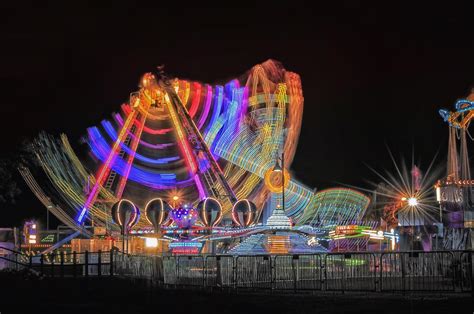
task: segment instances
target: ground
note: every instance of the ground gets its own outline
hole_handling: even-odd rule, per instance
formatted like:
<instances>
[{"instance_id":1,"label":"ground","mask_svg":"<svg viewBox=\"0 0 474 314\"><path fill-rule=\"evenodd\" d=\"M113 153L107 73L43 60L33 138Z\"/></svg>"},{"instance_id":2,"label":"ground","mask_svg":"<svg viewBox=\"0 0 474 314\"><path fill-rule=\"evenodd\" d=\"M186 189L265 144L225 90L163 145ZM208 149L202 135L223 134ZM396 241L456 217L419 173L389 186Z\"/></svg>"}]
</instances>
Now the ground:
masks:
<instances>
[{"instance_id":1,"label":"ground","mask_svg":"<svg viewBox=\"0 0 474 314\"><path fill-rule=\"evenodd\" d=\"M158 311L176 313L266 313L270 312L299 314L304 312L313 314L320 313L430 313L474 313L473 298L468 294L399 295L374 293L352 294L330 293L331 294L311 293L306 294L255 292L233 292L172 289L167 290L154 287L146 282L107 277L84 279L56 279L40 278L18 274L1 274L0 309L1 314L12 313L63 313L148 313Z\"/></svg>"}]
</instances>

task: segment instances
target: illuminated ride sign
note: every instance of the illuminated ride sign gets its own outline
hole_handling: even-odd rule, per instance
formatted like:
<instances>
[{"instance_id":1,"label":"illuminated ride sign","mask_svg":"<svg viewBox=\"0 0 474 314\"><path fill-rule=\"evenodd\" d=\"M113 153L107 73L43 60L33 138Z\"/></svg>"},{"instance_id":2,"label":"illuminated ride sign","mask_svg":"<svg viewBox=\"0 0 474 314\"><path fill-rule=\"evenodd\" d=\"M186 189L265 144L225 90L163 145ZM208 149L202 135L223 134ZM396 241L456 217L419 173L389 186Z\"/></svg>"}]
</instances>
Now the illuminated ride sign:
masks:
<instances>
[{"instance_id":1,"label":"illuminated ride sign","mask_svg":"<svg viewBox=\"0 0 474 314\"><path fill-rule=\"evenodd\" d=\"M41 238L40 243L44 244L47 243L53 243L57 242L54 240L56 239L55 234L47 234L45 235Z\"/></svg>"},{"instance_id":2,"label":"illuminated ride sign","mask_svg":"<svg viewBox=\"0 0 474 314\"><path fill-rule=\"evenodd\" d=\"M199 242L171 242L169 245L172 254L199 254L200 251L203 245L203 243Z\"/></svg>"},{"instance_id":3,"label":"illuminated ride sign","mask_svg":"<svg viewBox=\"0 0 474 314\"><path fill-rule=\"evenodd\" d=\"M394 250L395 246L399 239L399 235L395 233L394 229L391 229L390 232L379 230L374 230L369 227L365 226L353 225L345 225L340 226L336 226L335 230L329 231L329 237L333 240L338 240L354 238L363 237L367 237L372 240L390 240L392 250Z\"/></svg>"},{"instance_id":4,"label":"illuminated ride sign","mask_svg":"<svg viewBox=\"0 0 474 314\"><path fill-rule=\"evenodd\" d=\"M356 225L343 225L341 226L336 226L335 233L335 235L353 235L360 234L363 228L363 227Z\"/></svg>"}]
</instances>

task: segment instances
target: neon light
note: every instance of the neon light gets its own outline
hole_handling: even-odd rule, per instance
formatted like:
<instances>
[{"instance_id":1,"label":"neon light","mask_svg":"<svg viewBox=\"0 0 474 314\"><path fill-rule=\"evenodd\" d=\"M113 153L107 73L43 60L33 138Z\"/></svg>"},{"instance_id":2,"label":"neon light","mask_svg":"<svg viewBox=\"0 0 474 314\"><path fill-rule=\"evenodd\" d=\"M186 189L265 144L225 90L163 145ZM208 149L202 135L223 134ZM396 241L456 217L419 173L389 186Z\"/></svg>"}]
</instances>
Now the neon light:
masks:
<instances>
[{"instance_id":1,"label":"neon light","mask_svg":"<svg viewBox=\"0 0 474 314\"><path fill-rule=\"evenodd\" d=\"M153 202L158 201L160 202L160 208L161 208L157 222L161 225L164 221L165 219L165 215L167 215L164 201L160 198L154 198L147 202L147 203L145 207L145 217L148 222L152 225L154 226L154 223L149 219L148 214L148 209L149 205Z\"/></svg>"},{"instance_id":2,"label":"neon light","mask_svg":"<svg viewBox=\"0 0 474 314\"><path fill-rule=\"evenodd\" d=\"M180 98L189 112L215 158L219 158L219 166L238 199L250 198L260 207L266 199L268 191L261 184L266 170L274 164L274 158L277 152L284 150L289 166L295 152L300 129L303 109L303 95L299 76L284 69L279 63L270 60L253 68L239 80L233 80L224 86L211 87L194 82L176 80L174 85ZM111 137L128 156L122 158L118 156L119 149L97 133L88 138L92 153L103 164L93 178L88 179L89 174L69 146L50 146L51 141L44 141L38 145L37 155L41 165L54 187L61 195L67 207L75 208L82 222L89 212L97 224L105 223L108 218L106 213L95 205L94 194L99 195L106 202L112 202L115 197L110 191L100 188L107 178L106 174L112 169L124 178L153 189L172 189L192 186L194 181L201 198L207 190L203 177L196 176L198 169L206 169L207 165L196 157L184 129L180 132L166 125L164 129L155 128L162 122L180 126L180 117L176 111L174 119L166 109L166 97L152 76L147 76L146 82L130 101L130 105L123 106L124 115L115 115L119 125L117 132L109 122L103 124L108 134L120 134ZM334 212L329 206L319 206L316 202L321 199L311 189L292 179L285 191L287 213L298 223L303 215L308 221L311 213L331 219ZM174 151L173 143L160 143L168 138L172 129L176 135L180 151L179 156L168 157L167 152ZM345 219L356 216L365 210L363 206L342 210ZM69 220L69 213L55 208L57 214L63 222L73 225ZM30 181L30 185L42 202L49 204L41 190ZM134 125L139 129L143 125L143 139L134 135L130 128ZM161 166L156 156L176 159L167 161ZM153 152L148 156L149 149L164 149L164 152ZM130 136L132 145L124 145L126 136ZM231 210L231 204L223 204L225 212ZM147 114L145 123L137 114ZM152 109L146 110L151 103L157 105ZM84 188L89 192L84 201ZM118 130L126 131L122 137Z\"/></svg>"},{"instance_id":3,"label":"neon light","mask_svg":"<svg viewBox=\"0 0 474 314\"><path fill-rule=\"evenodd\" d=\"M82 222L89 207L92 206L96 199L99 192L99 190L110 170L111 165L116 157L120 144L124 139L127 133L127 129L128 129L131 123L136 117L136 113L134 110L127 118L122 129L121 130L117 139L114 143L113 147L108 156L103 166L99 172L99 176L96 178L96 182L84 205L81 213L78 218L78 223L82 223Z\"/></svg>"},{"instance_id":4,"label":"neon light","mask_svg":"<svg viewBox=\"0 0 474 314\"><path fill-rule=\"evenodd\" d=\"M195 182L198 189L199 194L200 198L204 198L206 197L206 193L204 189L203 185L200 178L198 174L195 174L194 177Z\"/></svg>"},{"instance_id":5,"label":"neon light","mask_svg":"<svg viewBox=\"0 0 474 314\"><path fill-rule=\"evenodd\" d=\"M121 199L118 204L117 207L116 216L115 218L120 226L130 228L137 223L138 220L140 216L139 210L138 209L133 202L127 199ZM121 220L120 216L120 212L121 204L124 202L131 204L133 209L132 215L127 225L128 226L123 226L123 222Z\"/></svg>"},{"instance_id":6,"label":"neon light","mask_svg":"<svg viewBox=\"0 0 474 314\"><path fill-rule=\"evenodd\" d=\"M212 90L211 86L207 85L207 93L205 105L204 110L202 114L198 123L198 127L200 130L203 126L208 116L212 99Z\"/></svg>"},{"instance_id":7,"label":"neon light","mask_svg":"<svg viewBox=\"0 0 474 314\"><path fill-rule=\"evenodd\" d=\"M206 197L202 202L202 206L200 209L201 213L200 217L201 217L203 221L205 226L215 227L219 224L223 217L222 212L222 206L220 202L216 199L211 197ZM209 200L211 200L218 204L218 210L216 218L214 222L209 221L207 215L207 211L206 207Z\"/></svg>"},{"instance_id":8,"label":"neon light","mask_svg":"<svg viewBox=\"0 0 474 314\"><path fill-rule=\"evenodd\" d=\"M129 179L154 189L168 189L181 188L189 186L194 182L193 178L180 181L176 181L176 175L172 173L169 174L165 173L159 173L150 172L133 165L129 175ZM106 157L110 149L105 142L103 138L96 139L92 136L93 142L89 143L92 153L100 160L105 160ZM124 159L117 157L112 167L112 169L121 175L125 174L125 169L126 165ZM94 141L104 141L101 145Z\"/></svg>"},{"instance_id":9,"label":"neon light","mask_svg":"<svg viewBox=\"0 0 474 314\"><path fill-rule=\"evenodd\" d=\"M139 142L141 146L142 145L152 149L165 149L171 147L175 145L175 143L171 143L153 144L147 142L139 138ZM117 136L117 134L111 122L104 119L101 123L104 129L111 139L115 139ZM124 125L123 124L123 120L120 114L116 114L115 119L119 125L120 126ZM130 136L135 141L136 137L133 133L129 132L128 132L127 136Z\"/></svg>"},{"instance_id":10,"label":"neon light","mask_svg":"<svg viewBox=\"0 0 474 314\"><path fill-rule=\"evenodd\" d=\"M190 169L190 174L195 174L197 170L197 167L191 150L185 136L175 110L168 97L166 94L166 98L168 107L176 132L178 136L179 144L183 153L184 153L185 159Z\"/></svg>"},{"instance_id":11,"label":"neon light","mask_svg":"<svg viewBox=\"0 0 474 314\"><path fill-rule=\"evenodd\" d=\"M235 203L232 209L232 218L234 222L238 225L242 227L246 227L250 225L253 219L253 215L252 206L250 202L246 199L242 199ZM242 213L242 215L246 214L246 220L242 223L239 218L236 208L238 206L245 201L246 205L246 209L244 213Z\"/></svg>"},{"instance_id":12,"label":"neon light","mask_svg":"<svg viewBox=\"0 0 474 314\"><path fill-rule=\"evenodd\" d=\"M206 142L210 147L212 143L213 142L209 142L207 138L208 134L215 124L221 112L222 103L223 99L223 86L216 86L217 95L215 95L215 101L214 103L212 115L209 123L204 133L204 137L206 138Z\"/></svg>"},{"instance_id":13,"label":"neon light","mask_svg":"<svg viewBox=\"0 0 474 314\"><path fill-rule=\"evenodd\" d=\"M121 199L126 184L131 170L133 160L134 160L138 146L140 137L141 137L145 123L147 115L143 115L141 118L141 123L139 128L137 132L137 136L133 139L132 140L132 152L130 153L126 162L126 166L124 175L122 176L121 176L116 192L116 197Z\"/></svg>"},{"instance_id":14,"label":"neon light","mask_svg":"<svg viewBox=\"0 0 474 314\"><path fill-rule=\"evenodd\" d=\"M124 144L120 142L120 148L125 152L130 155L135 155L135 158L141 161L152 164L166 164L175 161L179 160L179 156L174 156L155 159L149 158L137 153L134 153L134 150L128 147ZM93 127L88 129L89 138L92 145L95 149L99 149L104 149L108 150L108 146L105 140L97 127ZM110 137L115 141L118 138L114 136ZM114 135L116 134L111 134Z\"/></svg>"},{"instance_id":15,"label":"neon light","mask_svg":"<svg viewBox=\"0 0 474 314\"><path fill-rule=\"evenodd\" d=\"M161 135L166 134L172 131L172 128L156 129L152 129L146 126L144 126L143 129L146 133L154 135ZM132 109L127 104L122 107L124 112L128 117L132 111ZM140 128L140 127L141 124L139 120L135 119L134 119L133 123L134 121L135 126Z\"/></svg>"},{"instance_id":16,"label":"neon light","mask_svg":"<svg viewBox=\"0 0 474 314\"><path fill-rule=\"evenodd\" d=\"M194 94L192 99L192 103L191 107L189 111L189 114L193 119L196 113L200 102L201 94L201 86L199 83L195 82L193 84L194 92Z\"/></svg>"}]
</instances>

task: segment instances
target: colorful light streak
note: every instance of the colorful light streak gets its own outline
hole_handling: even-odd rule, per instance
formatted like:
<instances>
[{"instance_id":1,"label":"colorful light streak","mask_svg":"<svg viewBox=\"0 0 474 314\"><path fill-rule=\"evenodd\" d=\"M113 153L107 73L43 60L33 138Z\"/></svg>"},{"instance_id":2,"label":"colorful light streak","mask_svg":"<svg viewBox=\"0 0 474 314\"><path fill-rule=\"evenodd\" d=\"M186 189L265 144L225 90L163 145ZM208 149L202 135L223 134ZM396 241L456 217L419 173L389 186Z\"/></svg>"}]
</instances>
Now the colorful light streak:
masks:
<instances>
[{"instance_id":1,"label":"colorful light streak","mask_svg":"<svg viewBox=\"0 0 474 314\"><path fill-rule=\"evenodd\" d=\"M172 131L172 128L154 129L151 128L146 126L143 126L143 131L144 131L149 134L154 135L163 135L168 133ZM122 106L122 107L127 117L133 112L130 106L126 105ZM133 122L135 126L139 128L141 127L141 123L138 119L134 119Z\"/></svg>"},{"instance_id":2,"label":"colorful light streak","mask_svg":"<svg viewBox=\"0 0 474 314\"><path fill-rule=\"evenodd\" d=\"M201 94L201 86L199 83L195 82L193 84L193 92L192 103L191 107L188 112L189 112L189 114L193 119L196 114L200 102Z\"/></svg>"},{"instance_id":3,"label":"colorful light streak","mask_svg":"<svg viewBox=\"0 0 474 314\"><path fill-rule=\"evenodd\" d=\"M82 223L86 213L89 208L95 201L99 192L100 188L110 171L110 167L114 160L117 156L118 150L120 147L120 143L126 138L127 131L130 126L131 122L136 118L136 114L134 110L127 118L120 132L118 137L113 146L105 162L102 167L99 171L99 174L96 179L96 183L93 188L84 204L83 208L76 221L80 224Z\"/></svg>"},{"instance_id":4,"label":"colorful light streak","mask_svg":"<svg viewBox=\"0 0 474 314\"><path fill-rule=\"evenodd\" d=\"M185 157L186 163L190 170L190 174L193 175L197 173L197 167L192 150L191 149L188 142L184 131L176 112L167 95L166 99L167 101L168 109L170 113L178 138L178 142L181 149Z\"/></svg>"},{"instance_id":5,"label":"colorful light streak","mask_svg":"<svg viewBox=\"0 0 474 314\"><path fill-rule=\"evenodd\" d=\"M154 189L164 189L183 188L188 186L193 182L193 178L177 181L175 173L157 173L151 172L145 169L141 169L138 165L133 165L130 170L129 175L129 179ZM104 161L110 149L110 148L103 138L93 136L91 138L90 147L93 154L100 160ZM126 163L121 157L117 157L112 167L112 169L121 175L125 175Z\"/></svg>"},{"instance_id":6,"label":"colorful light streak","mask_svg":"<svg viewBox=\"0 0 474 314\"><path fill-rule=\"evenodd\" d=\"M118 199L122 199L123 192L129 176L131 169L133 160L137 154L136 151L138 147L140 137L141 137L145 123L148 113L148 109L147 113L142 115L140 119L141 124L137 131L136 136L132 140L132 144L131 153L129 153L126 163L126 166L124 175L120 177L120 180L115 194Z\"/></svg>"},{"instance_id":7,"label":"colorful light streak","mask_svg":"<svg viewBox=\"0 0 474 314\"><path fill-rule=\"evenodd\" d=\"M201 130L208 116L210 109L212 98L212 90L211 86L207 85L207 93L205 105L204 110L199 120L198 127Z\"/></svg>"},{"instance_id":8,"label":"colorful light streak","mask_svg":"<svg viewBox=\"0 0 474 314\"><path fill-rule=\"evenodd\" d=\"M171 147L175 145L175 143L170 143L152 144L147 142L142 139L140 139L140 145L142 145L152 149L165 149ZM115 130L110 122L105 120L106 121L102 121L102 125L109 135L109 136L113 136L110 134L116 134ZM123 120L120 114L115 114L114 116L115 120L120 125L118 126L123 126ZM132 137L133 138L136 136L130 132L129 131L127 135ZM109 130L113 130L112 132Z\"/></svg>"},{"instance_id":9,"label":"colorful light streak","mask_svg":"<svg viewBox=\"0 0 474 314\"><path fill-rule=\"evenodd\" d=\"M224 86L212 86L181 80L174 80L174 88L197 128L203 136L214 158L219 161L219 167L239 199L250 198L256 201L260 208L269 192L261 186L265 171L274 164L274 156L283 149L289 165L295 152L302 117L303 99L299 75L284 70L277 62L269 61L254 67L242 78L233 80ZM110 191L100 188L111 168L121 176L116 194L121 195L126 188L128 179L155 190L185 188L195 185L199 199L206 196L208 188L198 173L198 163L201 170L209 169L209 164L195 156L184 130L176 127L181 121L176 112L172 112L163 92L155 86L151 78L135 95L134 109L128 105L121 106L125 115L116 114L115 118L121 131L117 133L110 122L105 121L101 124L114 143L112 147L96 128L89 132L89 143L92 152L103 164L95 177L90 175L70 150L66 156L72 161L60 165L61 171L56 170L56 163L60 156L53 161L46 157L42 166L48 173L53 185L63 194L69 205L78 204L81 222L89 209L93 216L101 217L99 223L106 222L107 217L99 207L94 206L95 199L100 193L101 201L111 203L116 198ZM314 191L292 179L285 193L287 214L296 217L314 205ZM85 200L81 193L86 183L94 186ZM233 204L223 202L223 214L229 214ZM70 165L74 167L74 183L70 183L68 174ZM184 158L176 157L176 141ZM122 149L127 156L122 159L116 155ZM124 145L127 135L131 138L131 146ZM155 128L160 122L167 123L165 128ZM130 132L133 124L138 132ZM148 120L156 121L147 125ZM149 107L153 102L157 107ZM159 143L166 139L167 143Z\"/></svg>"},{"instance_id":10,"label":"colorful light streak","mask_svg":"<svg viewBox=\"0 0 474 314\"><path fill-rule=\"evenodd\" d=\"M132 138L132 142L137 144L132 144L136 148L130 148L123 143L120 143L120 148L125 151L129 155L134 155L134 158L141 161L152 164L164 164L179 160L181 158L178 156L174 156L155 159L149 158L140 154L136 153L136 149L138 146L138 140L139 136ZM88 132L92 142L98 142L98 139L103 137L97 127L92 127L89 132ZM117 138L117 136L114 129L110 129L107 124L106 132L114 142ZM100 143L105 143L101 141Z\"/></svg>"}]
</instances>

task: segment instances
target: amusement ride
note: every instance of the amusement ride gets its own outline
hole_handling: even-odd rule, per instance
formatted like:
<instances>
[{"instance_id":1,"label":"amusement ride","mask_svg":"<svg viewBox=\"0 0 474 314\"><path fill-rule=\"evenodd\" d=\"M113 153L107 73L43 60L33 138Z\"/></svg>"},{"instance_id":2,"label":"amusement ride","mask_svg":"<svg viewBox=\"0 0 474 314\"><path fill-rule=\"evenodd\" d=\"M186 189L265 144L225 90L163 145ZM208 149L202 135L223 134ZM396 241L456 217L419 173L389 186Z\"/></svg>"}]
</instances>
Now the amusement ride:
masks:
<instances>
[{"instance_id":1,"label":"amusement ride","mask_svg":"<svg viewBox=\"0 0 474 314\"><path fill-rule=\"evenodd\" d=\"M469 161L468 140L474 140L469 131L470 124L474 116L474 91L473 89L467 98L457 100L454 106L455 111L450 111L446 109L439 110L440 114L449 127L447 170L446 177L435 184L437 201L440 203L440 212L441 222L447 226L444 246L448 248L457 249L464 249L467 247L472 247L472 228L474 228L474 197L473 192L474 182L471 178L471 174Z\"/></svg>"},{"instance_id":2,"label":"amusement ride","mask_svg":"<svg viewBox=\"0 0 474 314\"><path fill-rule=\"evenodd\" d=\"M121 106L121 111L112 115L112 119L101 121L100 125L88 128L84 143L88 146L89 158L79 157L64 133L58 138L42 133L33 144L35 158L39 167L21 167L20 172L28 185L40 201L65 225L75 231L48 249L52 250L73 239L84 241L100 238L125 251L137 252L141 246L158 247L162 252L183 253L232 252L236 254L256 254L260 252L314 252L326 250L321 241L331 228L350 225L361 221L371 200L361 193L347 188L334 188L317 192L291 177L289 169L294 157L302 122L303 96L300 76L284 69L279 62L269 60L252 68L245 74L222 85L213 85L168 77L160 66L156 73L147 73L140 79L139 90L130 94L129 101ZM385 235L372 231L364 234L382 240ZM392 233L389 237L393 242L395 238Z\"/></svg>"}]
</instances>

